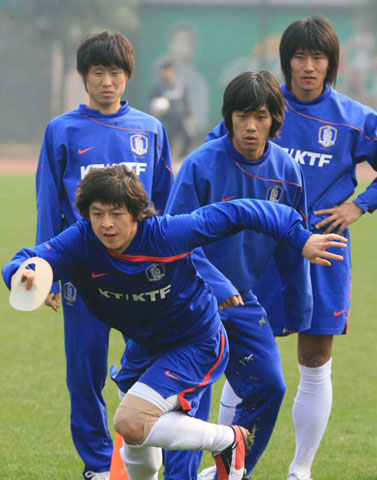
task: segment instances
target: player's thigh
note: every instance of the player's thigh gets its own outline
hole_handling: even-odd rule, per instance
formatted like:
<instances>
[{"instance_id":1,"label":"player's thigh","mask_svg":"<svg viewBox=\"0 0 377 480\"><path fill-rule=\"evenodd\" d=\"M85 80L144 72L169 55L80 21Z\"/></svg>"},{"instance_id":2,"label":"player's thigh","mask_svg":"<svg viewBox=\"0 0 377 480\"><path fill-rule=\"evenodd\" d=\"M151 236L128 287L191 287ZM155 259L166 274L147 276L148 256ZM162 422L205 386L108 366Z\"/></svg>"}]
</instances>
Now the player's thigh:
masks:
<instances>
[{"instance_id":1,"label":"player's thigh","mask_svg":"<svg viewBox=\"0 0 377 480\"><path fill-rule=\"evenodd\" d=\"M300 364L309 367L319 367L325 364L330 359L332 354L333 336L331 335L313 335L305 333L298 333L298 359Z\"/></svg>"}]
</instances>

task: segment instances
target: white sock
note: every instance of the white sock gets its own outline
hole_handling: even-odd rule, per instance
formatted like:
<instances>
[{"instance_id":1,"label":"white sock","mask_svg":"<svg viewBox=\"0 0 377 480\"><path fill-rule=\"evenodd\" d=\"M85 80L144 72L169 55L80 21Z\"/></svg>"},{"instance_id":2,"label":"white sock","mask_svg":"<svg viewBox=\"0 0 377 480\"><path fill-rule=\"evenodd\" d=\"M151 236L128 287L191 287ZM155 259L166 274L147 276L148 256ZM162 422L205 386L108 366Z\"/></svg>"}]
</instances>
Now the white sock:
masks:
<instances>
[{"instance_id":1,"label":"white sock","mask_svg":"<svg viewBox=\"0 0 377 480\"><path fill-rule=\"evenodd\" d=\"M223 389L220 403L219 414L219 424L226 425L232 425L237 405L241 402L241 398L237 396L233 389L226 379Z\"/></svg>"},{"instance_id":2,"label":"white sock","mask_svg":"<svg viewBox=\"0 0 377 480\"><path fill-rule=\"evenodd\" d=\"M158 473L162 463L162 451L160 448L152 447L147 447L133 446L125 444L121 451L121 455L125 464L128 475L130 480L158 480Z\"/></svg>"},{"instance_id":3,"label":"white sock","mask_svg":"<svg viewBox=\"0 0 377 480\"><path fill-rule=\"evenodd\" d=\"M220 452L233 443L235 437L233 429L228 426L212 424L189 416L189 415L176 411L171 411L161 416L153 427L146 440L144 441L143 446L150 446L159 447L170 450L207 450L215 454Z\"/></svg>"},{"instance_id":4,"label":"white sock","mask_svg":"<svg viewBox=\"0 0 377 480\"><path fill-rule=\"evenodd\" d=\"M312 464L324 433L326 429L331 410L332 402L332 393L331 372L332 358L328 362L320 367L312 368L301 365L299 367L301 379L297 395L294 402L293 411L293 419L296 432L296 450L294 459L289 468L290 473L297 472L310 473Z\"/></svg>"}]
</instances>

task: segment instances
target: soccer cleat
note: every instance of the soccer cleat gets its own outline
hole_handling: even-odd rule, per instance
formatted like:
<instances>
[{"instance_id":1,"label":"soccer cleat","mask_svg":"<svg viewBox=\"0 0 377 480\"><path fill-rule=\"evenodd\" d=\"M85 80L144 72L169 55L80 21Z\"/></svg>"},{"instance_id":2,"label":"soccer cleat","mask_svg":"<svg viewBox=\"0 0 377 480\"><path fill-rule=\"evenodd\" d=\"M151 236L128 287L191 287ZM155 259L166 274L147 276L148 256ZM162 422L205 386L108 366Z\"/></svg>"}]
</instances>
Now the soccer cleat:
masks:
<instances>
[{"instance_id":1,"label":"soccer cleat","mask_svg":"<svg viewBox=\"0 0 377 480\"><path fill-rule=\"evenodd\" d=\"M84 474L84 478L94 480L110 480L110 473L109 471L103 472L98 472L88 471Z\"/></svg>"},{"instance_id":2,"label":"soccer cleat","mask_svg":"<svg viewBox=\"0 0 377 480\"><path fill-rule=\"evenodd\" d=\"M244 476L245 470L244 466L245 464L245 456L252 446L252 436L246 428L238 426L231 426L235 433L235 439L233 443L219 454L214 457L216 464L218 480L242 480Z\"/></svg>"},{"instance_id":3,"label":"soccer cleat","mask_svg":"<svg viewBox=\"0 0 377 480\"><path fill-rule=\"evenodd\" d=\"M310 473L297 472L293 472L288 475L287 480L312 480Z\"/></svg>"}]
</instances>

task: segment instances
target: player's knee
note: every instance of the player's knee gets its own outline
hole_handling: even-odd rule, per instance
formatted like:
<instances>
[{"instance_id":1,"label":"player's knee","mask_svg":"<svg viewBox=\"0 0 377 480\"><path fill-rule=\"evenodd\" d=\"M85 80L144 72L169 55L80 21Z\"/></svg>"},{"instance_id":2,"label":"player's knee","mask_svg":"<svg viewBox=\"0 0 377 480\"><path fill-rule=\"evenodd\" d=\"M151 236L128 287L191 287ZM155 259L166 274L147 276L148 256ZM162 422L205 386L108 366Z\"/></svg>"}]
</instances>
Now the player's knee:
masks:
<instances>
[{"instance_id":1,"label":"player's knee","mask_svg":"<svg viewBox=\"0 0 377 480\"><path fill-rule=\"evenodd\" d=\"M149 432L145 432L144 427L144 423L142 419L139 421L135 421L130 418L119 420L114 419L114 427L117 433L121 435L126 443L130 445L141 445L145 440Z\"/></svg>"},{"instance_id":2,"label":"player's knee","mask_svg":"<svg viewBox=\"0 0 377 480\"><path fill-rule=\"evenodd\" d=\"M133 395L127 394L122 400L114 416L114 429L123 437L125 442L130 445L141 445L145 441L154 425L163 412L159 408L147 401Z\"/></svg>"},{"instance_id":3,"label":"player's knee","mask_svg":"<svg viewBox=\"0 0 377 480\"><path fill-rule=\"evenodd\" d=\"M278 398L282 400L286 392L287 387L286 384L283 373L281 369L275 369L268 374L264 376L263 381L263 387L264 393L268 395L269 397L273 397Z\"/></svg>"}]
</instances>

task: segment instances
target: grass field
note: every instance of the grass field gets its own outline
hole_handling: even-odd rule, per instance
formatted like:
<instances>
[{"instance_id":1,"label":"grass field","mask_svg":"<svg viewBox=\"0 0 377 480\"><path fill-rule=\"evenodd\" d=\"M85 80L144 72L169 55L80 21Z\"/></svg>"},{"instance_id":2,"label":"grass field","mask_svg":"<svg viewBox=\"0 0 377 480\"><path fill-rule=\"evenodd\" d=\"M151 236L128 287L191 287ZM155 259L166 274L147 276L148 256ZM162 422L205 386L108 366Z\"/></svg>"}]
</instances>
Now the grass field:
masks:
<instances>
[{"instance_id":1,"label":"grass field","mask_svg":"<svg viewBox=\"0 0 377 480\"><path fill-rule=\"evenodd\" d=\"M69 426L69 401L65 381L65 363L62 315L46 308L30 313L21 313L11 309L8 302L9 293L2 282L0 289L0 371L1 379L0 402L0 480L77 480L81 479L82 463L72 444ZM315 480L377 480L377 335L376 331L377 311L376 279L377 267L377 216L365 215L353 229L353 247L354 273L351 324L349 336L335 340L333 368L334 400L330 423L314 465L312 474ZM33 245L35 236L35 191L33 175L4 175L0 176L1 227L0 232L0 263L1 267L21 247ZM291 409L298 382L295 337L279 340L283 359L288 390L273 437L267 450L255 471L254 480L283 480L294 451L294 436L291 421ZM121 335L114 331L111 337L111 352L109 362L118 364L123 348ZM105 390L110 420L118 402L115 387L109 379ZM205 455L203 463L206 467L212 463L209 455ZM218 384L214 396L217 400L222 387ZM217 421L215 408L213 421Z\"/></svg>"}]
</instances>

